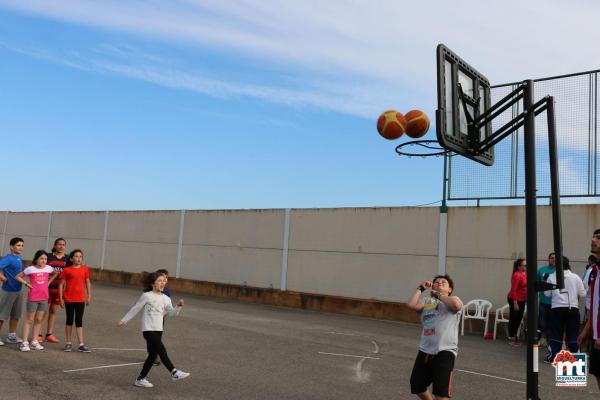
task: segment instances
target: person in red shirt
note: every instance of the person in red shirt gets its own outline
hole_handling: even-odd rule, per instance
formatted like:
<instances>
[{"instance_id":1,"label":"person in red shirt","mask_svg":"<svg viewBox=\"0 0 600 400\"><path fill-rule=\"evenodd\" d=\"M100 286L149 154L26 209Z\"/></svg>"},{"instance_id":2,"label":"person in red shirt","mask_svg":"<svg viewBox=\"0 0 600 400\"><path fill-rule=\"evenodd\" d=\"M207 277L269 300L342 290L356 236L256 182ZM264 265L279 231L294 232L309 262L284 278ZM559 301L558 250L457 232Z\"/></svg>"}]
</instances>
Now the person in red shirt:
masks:
<instances>
[{"instance_id":1,"label":"person in red shirt","mask_svg":"<svg viewBox=\"0 0 600 400\"><path fill-rule=\"evenodd\" d=\"M68 352L72 351L72 344L71 340L72 336L73 321L75 320L77 338L79 343L78 351L87 353L91 352L84 342L83 330L82 323L85 306L91 304L91 292L90 273L88 267L82 264L83 260L83 252L78 249L71 251L69 258L69 262L61 274L61 283L59 287L59 296L61 305L66 311L66 341L64 351Z\"/></svg>"},{"instance_id":2,"label":"person in red shirt","mask_svg":"<svg viewBox=\"0 0 600 400\"><path fill-rule=\"evenodd\" d=\"M511 278L511 288L508 294L507 298L510 312L508 328L509 330L509 344L516 347L521 346L521 344L516 336L520 324L524 314L527 297L527 279L526 274L527 264L525 259L516 259L513 265L513 272Z\"/></svg>"}]
</instances>

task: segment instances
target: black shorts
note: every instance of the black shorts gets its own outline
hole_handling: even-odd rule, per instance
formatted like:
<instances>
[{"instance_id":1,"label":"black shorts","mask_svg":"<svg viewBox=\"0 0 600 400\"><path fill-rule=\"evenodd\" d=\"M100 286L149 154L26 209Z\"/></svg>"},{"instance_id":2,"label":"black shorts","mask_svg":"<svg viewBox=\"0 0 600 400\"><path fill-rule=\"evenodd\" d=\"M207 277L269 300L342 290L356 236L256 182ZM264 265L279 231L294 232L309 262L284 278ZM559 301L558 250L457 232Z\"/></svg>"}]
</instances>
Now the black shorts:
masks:
<instances>
[{"instance_id":1,"label":"black shorts","mask_svg":"<svg viewBox=\"0 0 600 400\"><path fill-rule=\"evenodd\" d=\"M445 397L451 397L452 372L454 367L455 355L449 351L442 351L435 355L430 355L420 351L419 352L416 359L414 365L410 380L411 390L412 395L426 392L429 385L433 384L432 392L434 396Z\"/></svg>"},{"instance_id":2,"label":"black shorts","mask_svg":"<svg viewBox=\"0 0 600 400\"><path fill-rule=\"evenodd\" d=\"M600 377L600 350L596 349L595 349L592 344L589 354L588 362L589 360L588 370L589 374L593 375L597 377ZM593 343L593 338L592 341Z\"/></svg>"}]
</instances>

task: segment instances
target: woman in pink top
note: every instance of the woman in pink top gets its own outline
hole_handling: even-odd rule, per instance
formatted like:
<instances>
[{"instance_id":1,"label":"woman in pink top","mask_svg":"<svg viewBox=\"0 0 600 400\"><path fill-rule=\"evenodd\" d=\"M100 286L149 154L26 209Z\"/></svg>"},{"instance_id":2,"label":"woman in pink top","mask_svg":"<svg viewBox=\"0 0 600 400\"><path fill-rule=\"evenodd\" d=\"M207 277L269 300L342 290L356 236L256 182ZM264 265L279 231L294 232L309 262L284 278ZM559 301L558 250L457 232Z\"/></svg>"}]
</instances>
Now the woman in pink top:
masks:
<instances>
[{"instance_id":1,"label":"woman in pink top","mask_svg":"<svg viewBox=\"0 0 600 400\"><path fill-rule=\"evenodd\" d=\"M510 313L508 328L509 330L509 344L516 347L521 345L516 336L518 329L524 314L527 297L527 281L526 274L527 264L524 259L516 259L513 266L513 271L511 279L511 289L507 296Z\"/></svg>"},{"instance_id":2,"label":"woman in pink top","mask_svg":"<svg viewBox=\"0 0 600 400\"><path fill-rule=\"evenodd\" d=\"M23 342L20 347L21 351L28 351L32 348L36 350L41 350L44 348L37 340L41 330L41 326L48 308L48 299L49 297L48 286L51 281L55 279L56 274L51 266L47 265L48 256L44 250L38 250L35 254L33 261L33 265L28 267L23 271L17 275L16 279L29 288L29 292L26 307L27 314L26 319L23 325ZM28 342L29 331L33 323L33 331L31 343ZM25 275L29 279L29 283L24 279Z\"/></svg>"}]
</instances>

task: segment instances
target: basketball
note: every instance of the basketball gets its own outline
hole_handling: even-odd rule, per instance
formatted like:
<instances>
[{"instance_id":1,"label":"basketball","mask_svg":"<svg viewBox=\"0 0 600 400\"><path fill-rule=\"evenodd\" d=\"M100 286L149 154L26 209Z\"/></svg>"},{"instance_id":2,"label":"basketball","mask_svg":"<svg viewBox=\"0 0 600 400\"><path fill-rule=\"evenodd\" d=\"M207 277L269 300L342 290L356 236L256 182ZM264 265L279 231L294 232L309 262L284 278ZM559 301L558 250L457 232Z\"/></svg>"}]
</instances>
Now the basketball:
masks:
<instances>
[{"instance_id":1,"label":"basketball","mask_svg":"<svg viewBox=\"0 0 600 400\"><path fill-rule=\"evenodd\" d=\"M409 137L414 138L419 138L425 135L428 130L430 125L429 120L426 114L419 110L412 110L407 113L405 117L407 122L406 133Z\"/></svg>"},{"instance_id":2,"label":"basketball","mask_svg":"<svg viewBox=\"0 0 600 400\"><path fill-rule=\"evenodd\" d=\"M403 114L394 110L388 110L381 114L377 122L377 129L380 135L384 138L389 140L393 140L397 139L403 135L407 128L407 122Z\"/></svg>"}]
</instances>

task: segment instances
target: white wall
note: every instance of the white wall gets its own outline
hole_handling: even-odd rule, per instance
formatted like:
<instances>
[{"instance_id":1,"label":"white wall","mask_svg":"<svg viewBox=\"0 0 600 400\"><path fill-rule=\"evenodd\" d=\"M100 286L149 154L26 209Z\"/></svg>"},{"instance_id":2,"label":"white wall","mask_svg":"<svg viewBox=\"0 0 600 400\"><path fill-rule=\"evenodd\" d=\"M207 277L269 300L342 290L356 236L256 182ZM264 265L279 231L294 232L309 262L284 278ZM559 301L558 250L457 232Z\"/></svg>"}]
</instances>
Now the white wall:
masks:
<instances>
[{"instance_id":1,"label":"white wall","mask_svg":"<svg viewBox=\"0 0 600 400\"><path fill-rule=\"evenodd\" d=\"M25 258L29 260L37 249L50 247L56 237L65 237L69 249L83 248L86 264L100 268L102 258L106 269L134 272L167 268L174 277L179 270L180 278L279 289L283 265L287 264L287 289L293 291L392 301L404 301L421 280L432 278L437 272L439 213L438 208L343 208L338 209L294 209L290 212L288 257L284 259L285 210L185 211L182 227L182 211L139 211L117 212L103 212L0 212L0 228L6 253L11 236L22 236L26 243ZM448 214L446 271L455 279L456 293L464 299L487 298L498 306L505 304L513 260L525 254L525 215L523 206L500 207L451 207ZM591 234L600 224L600 208L596 205L571 205L562 207L564 253L571 259L575 272L581 272L587 259ZM539 206L538 211L538 257L542 265L548 253L553 251L551 210L549 206Z\"/></svg>"}]
</instances>

